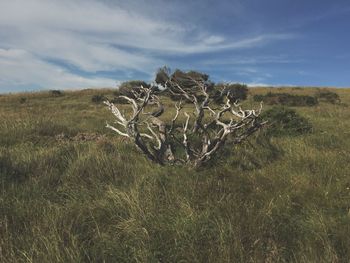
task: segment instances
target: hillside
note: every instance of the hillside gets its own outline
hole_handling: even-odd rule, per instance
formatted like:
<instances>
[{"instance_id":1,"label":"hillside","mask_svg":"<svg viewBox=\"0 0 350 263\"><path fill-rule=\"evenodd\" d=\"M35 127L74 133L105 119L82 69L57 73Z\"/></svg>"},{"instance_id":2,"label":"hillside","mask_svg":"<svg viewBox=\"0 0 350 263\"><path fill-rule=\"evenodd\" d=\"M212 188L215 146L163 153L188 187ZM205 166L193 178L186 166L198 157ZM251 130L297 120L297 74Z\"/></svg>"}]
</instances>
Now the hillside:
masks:
<instances>
[{"instance_id":1,"label":"hillside","mask_svg":"<svg viewBox=\"0 0 350 263\"><path fill-rule=\"evenodd\" d=\"M94 90L72 91L55 94L47 92L0 95L0 262L350 262L350 89L334 89L342 99L340 104L321 103L311 107L292 107L300 114L310 120L314 129L311 133L299 136L272 137L268 143L260 143L254 139L233 149L225 148L225 154L206 167L196 170L185 167L159 166L150 162L142 156L132 144L105 128L106 120L113 121L113 116L103 104L92 102L92 96L100 94L111 98L114 90ZM249 97L245 104L254 106L253 95L271 92L284 92L292 94L314 94L317 89L309 88L250 88Z\"/></svg>"}]
</instances>

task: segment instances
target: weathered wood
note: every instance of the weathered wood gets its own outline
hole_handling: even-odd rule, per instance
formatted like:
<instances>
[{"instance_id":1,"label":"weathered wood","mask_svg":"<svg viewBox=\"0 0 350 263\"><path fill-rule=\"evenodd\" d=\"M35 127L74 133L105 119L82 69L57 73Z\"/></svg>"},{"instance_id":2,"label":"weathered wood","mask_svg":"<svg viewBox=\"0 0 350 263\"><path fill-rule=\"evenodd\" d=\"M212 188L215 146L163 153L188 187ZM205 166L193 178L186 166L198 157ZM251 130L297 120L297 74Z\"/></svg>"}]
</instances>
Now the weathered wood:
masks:
<instances>
[{"instance_id":1,"label":"weathered wood","mask_svg":"<svg viewBox=\"0 0 350 263\"><path fill-rule=\"evenodd\" d=\"M232 144L238 144L250 136L266 123L258 120L262 108L262 104L259 110L243 110L237 102L231 102L229 98L229 92L226 96L226 101L217 110L210 106L212 100L209 94L207 85L205 82L193 79L187 81L192 81L195 88L193 92L180 86L180 84L168 79L166 83L166 88L173 94L182 97L193 104L194 110L192 113L184 112L185 120L181 128L176 128L175 125L182 110L182 101L175 104L176 113L169 124L158 118L164 113L165 109L158 96L155 95L155 88L152 87L148 88L140 87L140 92L133 94L133 98L122 96L129 104L133 113L128 117L118 109L116 105L107 101L105 103L109 108L116 118L116 124L120 126L120 129L108 124L105 126L111 129L121 136L132 138L137 147L144 153L146 157L155 162L162 165L168 163L174 164L181 163L186 163L198 167L209 161L224 145L229 136L233 137ZM150 112L146 112L146 108L153 105L157 105L157 109ZM143 126L147 130L141 132ZM198 100L201 96L202 101ZM192 128L188 127L192 124Z\"/></svg>"}]
</instances>

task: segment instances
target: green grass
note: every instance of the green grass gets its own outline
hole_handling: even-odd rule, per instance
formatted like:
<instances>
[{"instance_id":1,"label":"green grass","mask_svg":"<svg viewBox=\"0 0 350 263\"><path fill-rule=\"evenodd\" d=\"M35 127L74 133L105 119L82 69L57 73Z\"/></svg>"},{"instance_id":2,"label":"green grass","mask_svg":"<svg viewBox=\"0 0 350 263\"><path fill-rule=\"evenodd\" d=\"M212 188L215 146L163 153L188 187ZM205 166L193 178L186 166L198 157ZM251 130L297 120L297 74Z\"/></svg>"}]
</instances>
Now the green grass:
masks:
<instances>
[{"instance_id":1,"label":"green grass","mask_svg":"<svg viewBox=\"0 0 350 263\"><path fill-rule=\"evenodd\" d=\"M150 162L141 155L133 145L104 127L106 120L113 120L111 113L101 104L91 103L92 95L103 94L112 98L112 90L90 90L75 92L66 92L62 97L52 97L49 92L7 95L0 96L0 262L350 262L350 106L350 90L338 90L342 104L321 103L315 107L294 107L297 112L311 121L314 131L307 135L274 137L269 141L257 141L253 138L250 142L231 149L227 146L222 157L216 159L210 166L197 170L184 167L161 167ZM90 140L68 140L82 133L106 135ZM316 89L282 89L287 93L313 95ZM250 98L245 104L253 106L252 95L266 93L272 89L250 89ZM67 139L59 140L57 136L63 133L67 135Z\"/></svg>"}]
</instances>

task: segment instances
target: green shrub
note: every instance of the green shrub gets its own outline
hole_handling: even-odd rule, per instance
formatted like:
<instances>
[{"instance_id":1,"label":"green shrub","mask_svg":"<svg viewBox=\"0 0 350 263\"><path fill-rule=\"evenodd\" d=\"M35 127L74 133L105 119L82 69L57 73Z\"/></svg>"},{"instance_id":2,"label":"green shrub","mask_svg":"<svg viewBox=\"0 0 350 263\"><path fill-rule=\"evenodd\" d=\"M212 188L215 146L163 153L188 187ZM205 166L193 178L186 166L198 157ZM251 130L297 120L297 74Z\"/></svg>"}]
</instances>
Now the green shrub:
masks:
<instances>
[{"instance_id":1,"label":"green shrub","mask_svg":"<svg viewBox=\"0 0 350 263\"><path fill-rule=\"evenodd\" d=\"M170 92L170 95L168 95L172 101L180 101L180 100L185 103L191 103L191 101L186 98L184 98L184 96L176 94L171 94ZM197 98L198 102L200 102L204 101L205 97L204 95L198 95Z\"/></svg>"},{"instance_id":2,"label":"green shrub","mask_svg":"<svg viewBox=\"0 0 350 263\"><path fill-rule=\"evenodd\" d=\"M181 88L188 92L193 94L199 92L198 82L205 83L209 91L214 88L214 84L209 79L209 75L196 71L191 70L186 72L178 69L176 69L172 74L169 68L165 67L159 69L156 75L155 80L156 83L164 86L168 80L175 83L180 84ZM172 89L177 90L175 85Z\"/></svg>"},{"instance_id":3,"label":"green shrub","mask_svg":"<svg viewBox=\"0 0 350 263\"><path fill-rule=\"evenodd\" d=\"M175 70L171 77L172 77L172 80L179 84L183 87L187 88L188 87L196 86L196 82L195 84L192 80L198 81L202 81L206 82L209 81L209 75L196 71L191 71L185 72L178 69L176 70Z\"/></svg>"},{"instance_id":4,"label":"green shrub","mask_svg":"<svg viewBox=\"0 0 350 263\"><path fill-rule=\"evenodd\" d=\"M135 97L134 93L140 93L141 91L141 86L146 87L144 88L149 87L149 83L148 85L146 82L138 80L135 80L131 81L127 81L122 83L119 87L118 91L119 95L127 96L133 98Z\"/></svg>"},{"instance_id":5,"label":"green shrub","mask_svg":"<svg viewBox=\"0 0 350 263\"><path fill-rule=\"evenodd\" d=\"M111 100L109 101L115 104L128 104L128 101L125 99L121 97L115 97Z\"/></svg>"},{"instance_id":6,"label":"green shrub","mask_svg":"<svg viewBox=\"0 0 350 263\"><path fill-rule=\"evenodd\" d=\"M226 84L217 84L215 87L216 90L222 90L221 95L224 96L228 95L228 97L233 101L240 100L245 100L247 97L248 93L248 89L247 85L238 83L233 83L235 84L224 85Z\"/></svg>"},{"instance_id":7,"label":"green shrub","mask_svg":"<svg viewBox=\"0 0 350 263\"><path fill-rule=\"evenodd\" d=\"M163 67L158 69L157 74L156 72L155 82L160 85L165 86L166 81L169 80L171 73L171 69L165 66Z\"/></svg>"},{"instance_id":8,"label":"green shrub","mask_svg":"<svg viewBox=\"0 0 350 263\"><path fill-rule=\"evenodd\" d=\"M341 101L339 95L337 93L325 90L321 90L316 93L316 97L317 97L319 101L322 101L334 104L342 102Z\"/></svg>"},{"instance_id":9,"label":"green shrub","mask_svg":"<svg viewBox=\"0 0 350 263\"><path fill-rule=\"evenodd\" d=\"M264 101L265 96L261 94L257 94L253 96L253 100L259 102Z\"/></svg>"},{"instance_id":10,"label":"green shrub","mask_svg":"<svg viewBox=\"0 0 350 263\"><path fill-rule=\"evenodd\" d=\"M121 95L119 91L119 89L115 90L113 92L114 97L115 96L120 96Z\"/></svg>"},{"instance_id":11,"label":"green shrub","mask_svg":"<svg viewBox=\"0 0 350 263\"><path fill-rule=\"evenodd\" d=\"M105 99L106 101L106 97L105 96L101 94L97 94L97 95L92 96L91 101L94 103L100 103L104 101Z\"/></svg>"},{"instance_id":12,"label":"green shrub","mask_svg":"<svg viewBox=\"0 0 350 263\"><path fill-rule=\"evenodd\" d=\"M298 114L295 110L280 106L276 106L262 113L261 118L268 121L267 129L265 130L267 135L272 136L294 136L303 134L308 133L312 131L312 124L305 118Z\"/></svg>"},{"instance_id":13,"label":"green shrub","mask_svg":"<svg viewBox=\"0 0 350 263\"><path fill-rule=\"evenodd\" d=\"M59 97L64 95L64 92L60 90L50 90L49 92L51 96L55 97Z\"/></svg>"},{"instance_id":14,"label":"green shrub","mask_svg":"<svg viewBox=\"0 0 350 263\"><path fill-rule=\"evenodd\" d=\"M318 101L316 97L309 96L305 95L294 95L286 93L272 93L270 92L265 95L256 95L252 98L256 101L262 101L267 104L270 105L276 105L295 106L314 106L318 104Z\"/></svg>"}]
</instances>

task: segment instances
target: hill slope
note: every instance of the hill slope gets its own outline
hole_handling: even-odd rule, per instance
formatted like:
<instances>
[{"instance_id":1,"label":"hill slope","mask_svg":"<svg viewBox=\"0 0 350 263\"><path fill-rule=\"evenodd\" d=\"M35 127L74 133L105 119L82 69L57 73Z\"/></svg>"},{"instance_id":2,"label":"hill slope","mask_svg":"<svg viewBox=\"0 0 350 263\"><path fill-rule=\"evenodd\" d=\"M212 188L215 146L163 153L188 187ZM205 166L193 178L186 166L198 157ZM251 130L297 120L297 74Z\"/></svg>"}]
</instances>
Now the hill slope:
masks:
<instances>
[{"instance_id":1,"label":"hill slope","mask_svg":"<svg viewBox=\"0 0 350 263\"><path fill-rule=\"evenodd\" d=\"M114 119L103 105L90 102L95 94L113 95L111 90L88 90L54 95L47 92L0 96L0 262L284 262L350 262L350 106L350 90L338 89L343 104L336 105L324 103L314 107L296 107L297 112L312 121L314 133L301 136L272 138L271 143L259 144L253 140L235 149L227 149L224 157L204 169L196 171L179 167L160 167L149 162L130 144L105 128L105 121ZM252 94L282 91L258 88L250 90L250 99L245 103L252 104ZM313 94L315 89L283 89L283 92Z\"/></svg>"}]
</instances>

